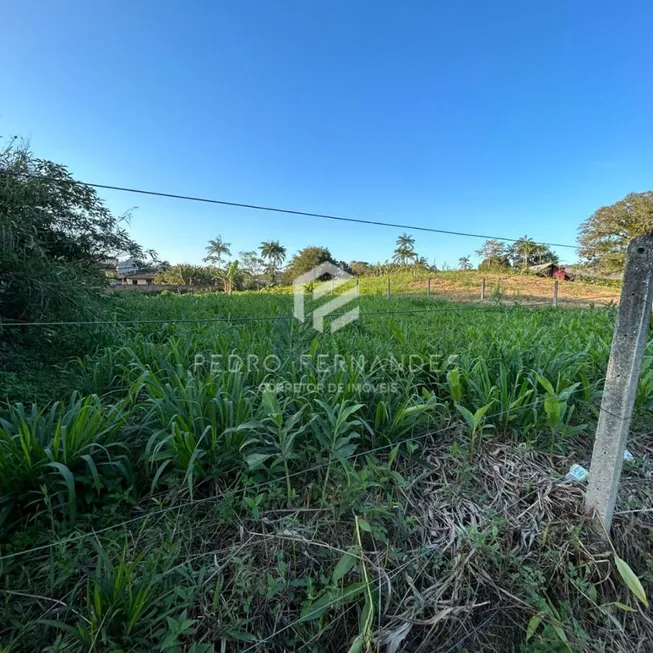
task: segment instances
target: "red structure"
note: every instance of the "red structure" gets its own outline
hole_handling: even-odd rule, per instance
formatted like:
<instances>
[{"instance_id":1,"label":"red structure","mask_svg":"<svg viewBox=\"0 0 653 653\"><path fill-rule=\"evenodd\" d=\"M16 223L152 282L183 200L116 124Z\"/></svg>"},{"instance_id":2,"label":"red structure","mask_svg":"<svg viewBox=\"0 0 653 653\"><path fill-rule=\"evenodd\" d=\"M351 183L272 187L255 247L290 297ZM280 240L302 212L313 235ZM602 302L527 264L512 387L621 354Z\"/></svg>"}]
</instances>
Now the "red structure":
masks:
<instances>
[{"instance_id":1,"label":"red structure","mask_svg":"<svg viewBox=\"0 0 653 653\"><path fill-rule=\"evenodd\" d=\"M554 278L561 280L570 280L571 278L564 269L556 265L553 265L551 276Z\"/></svg>"},{"instance_id":2,"label":"red structure","mask_svg":"<svg viewBox=\"0 0 653 653\"><path fill-rule=\"evenodd\" d=\"M561 280L573 280L573 275L569 273L563 268L552 262L542 264L536 265L529 268L531 272L539 276L555 278Z\"/></svg>"}]
</instances>

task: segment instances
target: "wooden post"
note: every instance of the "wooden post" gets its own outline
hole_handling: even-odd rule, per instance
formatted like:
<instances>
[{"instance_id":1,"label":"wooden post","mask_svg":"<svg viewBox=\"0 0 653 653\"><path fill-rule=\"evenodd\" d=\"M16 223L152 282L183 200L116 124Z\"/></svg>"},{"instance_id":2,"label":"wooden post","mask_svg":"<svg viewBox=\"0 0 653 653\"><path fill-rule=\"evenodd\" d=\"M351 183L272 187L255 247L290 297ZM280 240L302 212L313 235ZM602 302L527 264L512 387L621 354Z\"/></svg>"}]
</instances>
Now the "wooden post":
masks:
<instances>
[{"instance_id":1,"label":"wooden post","mask_svg":"<svg viewBox=\"0 0 653 653\"><path fill-rule=\"evenodd\" d=\"M486 280L484 277L482 280L480 298L481 302L485 302L486 286Z\"/></svg>"},{"instance_id":2,"label":"wooden post","mask_svg":"<svg viewBox=\"0 0 653 653\"><path fill-rule=\"evenodd\" d=\"M585 512L599 520L606 531L610 529L624 454L649 326L653 296L653 236L644 236L635 239L629 244L617 320L614 332L589 474L589 483L585 500Z\"/></svg>"},{"instance_id":3,"label":"wooden post","mask_svg":"<svg viewBox=\"0 0 653 653\"><path fill-rule=\"evenodd\" d=\"M356 294L358 297L359 293L359 278L357 277L355 282Z\"/></svg>"},{"instance_id":4,"label":"wooden post","mask_svg":"<svg viewBox=\"0 0 653 653\"><path fill-rule=\"evenodd\" d=\"M390 296L390 278L388 275L387 280L386 297L389 298Z\"/></svg>"},{"instance_id":5,"label":"wooden post","mask_svg":"<svg viewBox=\"0 0 653 653\"><path fill-rule=\"evenodd\" d=\"M427 280L427 297L430 297L431 295L431 280L430 276Z\"/></svg>"},{"instance_id":6,"label":"wooden post","mask_svg":"<svg viewBox=\"0 0 653 653\"><path fill-rule=\"evenodd\" d=\"M556 307L558 306L558 286L559 284L558 279L554 279L553 288L553 306Z\"/></svg>"}]
</instances>

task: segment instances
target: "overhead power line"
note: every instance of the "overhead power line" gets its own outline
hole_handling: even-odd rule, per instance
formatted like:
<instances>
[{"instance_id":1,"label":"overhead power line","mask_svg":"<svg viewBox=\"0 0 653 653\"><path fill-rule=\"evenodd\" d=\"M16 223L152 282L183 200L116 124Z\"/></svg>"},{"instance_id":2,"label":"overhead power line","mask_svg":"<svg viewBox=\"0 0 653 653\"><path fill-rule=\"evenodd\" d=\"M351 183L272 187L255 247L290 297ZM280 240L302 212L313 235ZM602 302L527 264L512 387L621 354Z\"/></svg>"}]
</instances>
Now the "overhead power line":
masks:
<instances>
[{"instance_id":1,"label":"overhead power line","mask_svg":"<svg viewBox=\"0 0 653 653\"><path fill-rule=\"evenodd\" d=\"M397 223L348 217L261 205L179 194L135 188L88 182L78 182L73 180L52 178L47 176L23 174L22 176L62 183L79 183L89 187L108 190L197 202L262 211L332 220L337 221L388 227L409 230L476 238L488 240L489 239L510 242L517 242L520 238L513 238L455 231ZM537 241L536 244L573 249L578 249L575 245Z\"/></svg>"}]
</instances>

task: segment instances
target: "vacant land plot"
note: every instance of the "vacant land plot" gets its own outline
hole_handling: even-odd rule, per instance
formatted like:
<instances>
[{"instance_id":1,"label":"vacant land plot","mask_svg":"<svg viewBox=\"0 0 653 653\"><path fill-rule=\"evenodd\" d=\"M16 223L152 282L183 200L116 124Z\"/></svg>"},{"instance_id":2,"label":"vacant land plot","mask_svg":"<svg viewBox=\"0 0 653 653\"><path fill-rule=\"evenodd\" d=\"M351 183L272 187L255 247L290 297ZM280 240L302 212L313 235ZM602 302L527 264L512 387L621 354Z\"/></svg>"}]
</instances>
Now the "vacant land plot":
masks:
<instances>
[{"instance_id":1,"label":"vacant land plot","mask_svg":"<svg viewBox=\"0 0 653 653\"><path fill-rule=\"evenodd\" d=\"M389 281L391 295L426 295L430 284L430 297L437 300L479 303L481 295L481 287L484 279L486 284L485 303L501 303L508 306L517 303L552 303L554 279L530 274L508 273L487 273L475 271L448 271L429 273L421 271L394 272L387 276L362 276L357 280L360 295L386 295ZM558 280L558 303L563 306L601 306L619 302L620 286L618 282L590 282L579 280ZM272 294L292 294L292 286L269 289ZM336 294L354 286L357 281L353 280L333 290Z\"/></svg>"},{"instance_id":2,"label":"vacant land plot","mask_svg":"<svg viewBox=\"0 0 653 653\"><path fill-rule=\"evenodd\" d=\"M98 344L94 353L61 364L59 393L65 400L50 406L13 405L4 409L0 429L1 554L0 643L9 651L157 650L162 651L293 651L632 650L653 632L650 619L615 568L612 551L587 532L582 517L583 488L563 481L571 462L587 465L616 314L610 307L582 310L460 305L424 298L361 297L361 318L333 334L292 319L292 297L268 295L111 296L113 322L65 327ZM653 382L650 346L636 401L636 417L614 526L614 546L650 591L653 583L650 500Z\"/></svg>"}]
</instances>

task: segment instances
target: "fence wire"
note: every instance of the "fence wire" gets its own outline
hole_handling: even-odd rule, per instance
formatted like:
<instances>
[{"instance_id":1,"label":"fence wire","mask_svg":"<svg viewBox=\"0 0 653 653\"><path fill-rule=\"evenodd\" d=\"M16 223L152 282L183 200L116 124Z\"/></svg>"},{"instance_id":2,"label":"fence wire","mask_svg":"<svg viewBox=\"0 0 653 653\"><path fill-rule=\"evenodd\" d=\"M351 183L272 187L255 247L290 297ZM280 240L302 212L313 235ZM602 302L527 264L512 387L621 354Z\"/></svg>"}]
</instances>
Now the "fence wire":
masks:
<instances>
[{"instance_id":1,"label":"fence wire","mask_svg":"<svg viewBox=\"0 0 653 653\"><path fill-rule=\"evenodd\" d=\"M293 315L269 315L256 317L246 316L237 316L194 318L121 319L117 320L69 321L0 321L0 328L41 327L106 326L153 324L190 324L213 323L236 323L259 322L290 321L298 319ZM521 308L546 307L553 307L551 300L521 303L485 305L479 304L470 306L448 307L441 307L422 309L375 311L361 311L358 317L407 315L424 313L469 312L496 312L513 310ZM597 297L571 301L577 302L581 309L587 308L580 305L596 301L613 298ZM347 314L343 312L333 312L327 316L333 318ZM416 298L420 296L411 295Z\"/></svg>"},{"instance_id":2,"label":"fence wire","mask_svg":"<svg viewBox=\"0 0 653 653\"><path fill-rule=\"evenodd\" d=\"M155 510L101 529L79 534L66 538L21 551L0 556L0 561L11 559L49 549L60 545L74 542L115 530L144 520L174 511L214 501L223 500L230 496L252 489L261 489L279 483L285 483L286 479L284 476L260 483L244 486L239 489L228 490L214 495ZM419 441L461 427L462 422L454 422L443 428L416 436L412 436L370 449L363 450L341 459L342 460L352 460L385 451L410 442ZM530 403L506 409L494 414L486 416L485 420L503 416L516 411L529 409L543 402L544 397L539 397L538 399ZM289 477L293 478L318 471L332 465L334 462L325 462L300 471L291 473Z\"/></svg>"}]
</instances>

